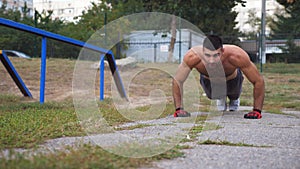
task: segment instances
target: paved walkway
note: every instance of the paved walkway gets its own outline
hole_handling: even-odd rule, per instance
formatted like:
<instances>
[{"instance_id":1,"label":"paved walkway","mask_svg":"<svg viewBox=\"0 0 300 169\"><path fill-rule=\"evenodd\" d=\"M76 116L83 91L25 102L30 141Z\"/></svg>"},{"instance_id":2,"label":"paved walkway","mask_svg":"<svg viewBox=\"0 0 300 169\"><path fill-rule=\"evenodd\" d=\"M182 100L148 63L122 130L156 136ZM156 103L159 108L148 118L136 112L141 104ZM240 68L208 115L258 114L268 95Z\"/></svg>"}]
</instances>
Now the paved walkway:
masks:
<instances>
[{"instance_id":1,"label":"paved walkway","mask_svg":"<svg viewBox=\"0 0 300 169\"><path fill-rule=\"evenodd\" d=\"M216 169L233 169L237 168L250 169L256 169L260 168L269 169L269 168L276 169L289 169L291 168L300 169L300 112L286 112L291 115L283 115L263 113L263 118L258 120L248 119L244 119L242 114L246 113L242 111L240 112L225 112L220 121L219 125L224 127L218 130L203 132L198 138L200 142L208 139L216 141L226 141L232 143L242 143L245 145L255 145L248 147L244 146L212 145L206 145L193 143L193 148L184 150L185 157L171 160L166 160L155 162L153 165L155 169L180 169L184 168L195 169L205 169L209 168Z\"/></svg>"},{"instance_id":2,"label":"paved walkway","mask_svg":"<svg viewBox=\"0 0 300 169\"><path fill-rule=\"evenodd\" d=\"M225 112L222 116L218 116L211 119L207 122L217 124L223 128L220 129L201 132L196 141L184 143L192 146L192 149L184 149L185 156L170 160L165 160L154 162L152 169L182 169L186 168L191 169L228 169L257 169L261 168L266 169L288 169L292 168L296 169L300 169L300 112L292 111L286 112L287 114L283 115L263 113L263 119L244 119L243 115L249 107L244 107L244 110L237 112ZM88 143L92 140L101 142L102 146L108 146L108 147L121 145L125 142L131 142L133 137L137 141L143 141L148 138L152 144L162 144L158 142L177 135L183 132L185 137L188 131L186 128L191 128L193 123L178 121L179 118L169 117L166 118L125 124L119 127L124 127L133 126L137 124L149 124L149 126L128 130L122 130L115 133L110 133L81 137L67 137L50 140L41 146L40 151L48 150L63 150L66 145L74 146L79 143ZM233 146L225 145L211 145L197 144L208 139L217 142L225 141L234 144ZM124 148L124 156L128 148L120 147L121 149L116 153L123 152L122 148ZM1 153L7 157L8 150ZM29 151L22 149L16 151L23 152ZM144 169L151 169L149 168L141 168ZM133 152L127 152L130 154Z\"/></svg>"}]
</instances>

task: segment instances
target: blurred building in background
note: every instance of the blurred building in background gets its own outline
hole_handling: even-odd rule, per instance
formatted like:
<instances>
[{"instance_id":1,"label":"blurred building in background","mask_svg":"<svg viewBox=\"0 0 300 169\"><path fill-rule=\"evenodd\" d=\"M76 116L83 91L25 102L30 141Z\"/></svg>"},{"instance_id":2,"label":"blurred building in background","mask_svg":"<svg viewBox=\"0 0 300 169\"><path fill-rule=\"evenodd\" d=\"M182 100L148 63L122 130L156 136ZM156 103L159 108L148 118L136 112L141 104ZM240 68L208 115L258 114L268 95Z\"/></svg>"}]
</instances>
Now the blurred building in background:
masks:
<instances>
[{"instance_id":1,"label":"blurred building in background","mask_svg":"<svg viewBox=\"0 0 300 169\"><path fill-rule=\"evenodd\" d=\"M2 6L6 1L7 9L11 9L18 10L21 12L23 11L25 4L27 5L28 15L33 16L33 0L0 0L0 6Z\"/></svg>"},{"instance_id":2,"label":"blurred building in background","mask_svg":"<svg viewBox=\"0 0 300 169\"><path fill-rule=\"evenodd\" d=\"M88 10L88 8L92 6L92 2L96 3L96 4L100 2L99 0L33 0L34 4L34 9L35 9L40 13L42 13L43 9L45 11L50 10L54 11L52 15L53 19L60 19L69 22L75 22L79 19L74 19L74 17L80 16L84 10Z\"/></svg>"},{"instance_id":3,"label":"blurred building in background","mask_svg":"<svg viewBox=\"0 0 300 169\"><path fill-rule=\"evenodd\" d=\"M249 15L251 10L255 12L255 16L259 18L261 18L261 14L262 0L246 0L245 7L241 6L240 4L235 7L234 10L239 13L238 14L236 20L237 24L237 28L239 28L241 32L246 32L255 31L253 30L258 28L253 27L248 23L246 23L250 20ZM284 9L276 0L266 0L266 16L274 16L274 13ZM270 31L270 30L267 26L266 28L266 33L267 35Z\"/></svg>"}]
</instances>

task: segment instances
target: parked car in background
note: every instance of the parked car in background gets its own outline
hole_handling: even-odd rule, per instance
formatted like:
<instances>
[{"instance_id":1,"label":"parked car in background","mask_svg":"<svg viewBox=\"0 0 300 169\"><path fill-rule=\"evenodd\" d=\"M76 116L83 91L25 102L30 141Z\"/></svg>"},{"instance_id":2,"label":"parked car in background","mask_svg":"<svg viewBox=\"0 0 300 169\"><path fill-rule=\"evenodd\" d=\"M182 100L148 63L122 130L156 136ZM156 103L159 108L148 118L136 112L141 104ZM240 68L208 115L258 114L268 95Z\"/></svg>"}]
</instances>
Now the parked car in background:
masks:
<instances>
[{"instance_id":1,"label":"parked car in background","mask_svg":"<svg viewBox=\"0 0 300 169\"><path fill-rule=\"evenodd\" d=\"M18 51L12 50L2 50L5 51L8 56L13 57L18 57L23 58L30 59L31 57L24 53Z\"/></svg>"}]
</instances>

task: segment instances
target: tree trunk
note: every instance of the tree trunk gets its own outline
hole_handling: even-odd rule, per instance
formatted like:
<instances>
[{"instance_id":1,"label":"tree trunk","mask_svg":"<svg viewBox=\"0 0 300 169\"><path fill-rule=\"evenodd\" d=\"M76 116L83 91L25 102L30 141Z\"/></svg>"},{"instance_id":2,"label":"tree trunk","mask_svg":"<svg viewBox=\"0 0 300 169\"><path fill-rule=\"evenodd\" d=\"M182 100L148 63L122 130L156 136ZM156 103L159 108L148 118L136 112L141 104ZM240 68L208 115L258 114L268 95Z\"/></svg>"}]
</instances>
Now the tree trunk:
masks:
<instances>
[{"instance_id":1,"label":"tree trunk","mask_svg":"<svg viewBox=\"0 0 300 169\"><path fill-rule=\"evenodd\" d=\"M173 60L174 46L175 46L176 38L176 16L174 15L172 16L171 27L171 38L170 45L169 49L168 62L172 62Z\"/></svg>"}]
</instances>

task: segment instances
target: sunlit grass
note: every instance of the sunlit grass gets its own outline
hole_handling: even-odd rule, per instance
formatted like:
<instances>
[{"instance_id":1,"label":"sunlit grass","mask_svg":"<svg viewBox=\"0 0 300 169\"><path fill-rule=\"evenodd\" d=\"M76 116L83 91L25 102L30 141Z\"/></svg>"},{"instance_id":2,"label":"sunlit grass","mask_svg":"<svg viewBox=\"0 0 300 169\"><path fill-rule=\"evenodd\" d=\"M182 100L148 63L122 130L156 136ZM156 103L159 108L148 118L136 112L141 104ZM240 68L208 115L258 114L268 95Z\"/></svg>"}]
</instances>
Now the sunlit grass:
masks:
<instances>
[{"instance_id":1,"label":"sunlit grass","mask_svg":"<svg viewBox=\"0 0 300 169\"><path fill-rule=\"evenodd\" d=\"M0 158L0 168L29 168L33 169L46 168L52 169L53 168L79 168L84 169L93 168L110 169L117 168L115 169L124 168L137 168L141 166L145 166L149 165L152 161L164 159L170 159L183 156L183 153L178 150L186 147L176 146L172 149L161 154L152 157L144 158L132 158L124 157L113 154L106 151L100 147L88 144L84 144L75 149L71 147L67 148L67 151L56 151L52 153L45 154L39 153L32 157L29 157L28 155L15 152L11 152L10 156L15 158L8 160L9 159Z\"/></svg>"},{"instance_id":2,"label":"sunlit grass","mask_svg":"<svg viewBox=\"0 0 300 169\"><path fill-rule=\"evenodd\" d=\"M201 142L200 142L197 144L206 145L221 145L230 146L245 147L257 147L266 148L270 148L270 146L257 146L252 144L248 144L241 142L237 143L233 143L225 140L220 141L206 140Z\"/></svg>"}]
</instances>

